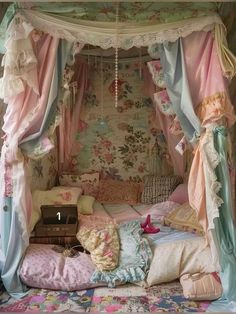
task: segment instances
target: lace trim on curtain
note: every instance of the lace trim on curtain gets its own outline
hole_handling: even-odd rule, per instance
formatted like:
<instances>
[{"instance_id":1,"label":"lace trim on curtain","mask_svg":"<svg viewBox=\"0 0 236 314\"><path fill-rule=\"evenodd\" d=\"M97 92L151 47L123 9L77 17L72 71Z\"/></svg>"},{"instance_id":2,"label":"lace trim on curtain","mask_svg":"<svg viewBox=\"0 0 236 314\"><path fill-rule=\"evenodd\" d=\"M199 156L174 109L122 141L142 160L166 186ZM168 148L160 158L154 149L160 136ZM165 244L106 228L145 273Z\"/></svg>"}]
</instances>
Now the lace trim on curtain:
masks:
<instances>
[{"instance_id":1,"label":"lace trim on curtain","mask_svg":"<svg viewBox=\"0 0 236 314\"><path fill-rule=\"evenodd\" d=\"M130 24L126 23L119 23L118 26L119 27L118 31L119 35L117 40L116 31L116 24L111 22L98 22L79 20L75 20L74 23L63 20L55 16L31 10L21 10L21 13L18 13L17 16L30 22L33 26L33 27L41 30L55 37L65 39L69 41L76 41L101 47L101 48L106 49L117 46L123 49L129 49L134 46L140 47L143 46L149 46L155 43L161 43L165 41L175 41L180 37L184 37L195 31L199 31L204 30L208 31L214 29L215 24L222 24L220 17L216 14L205 17L186 19L177 22L161 24L134 23Z\"/></svg>"},{"instance_id":2,"label":"lace trim on curtain","mask_svg":"<svg viewBox=\"0 0 236 314\"><path fill-rule=\"evenodd\" d=\"M218 196L218 192L220 191L221 187L221 183L217 181L217 177L215 173L215 170L221 160L219 155L215 149L214 144L214 139L213 130L210 128L206 130L206 132L202 140L201 147L205 176L206 183L208 186L210 194L208 199L209 201L206 208L207 212L208 220L208 229L214 229L214 221L213 223L214 218L219 217L219 207L223 204L223 200Z\"/></svg>"},{"instance_id":3,"label":"lace trim on curtain","mask_svg":"<svg viewBox=\"0 0 236 314\"><path fill-rule=\"evenodd\" d=\"M204 99L198 106L196 110L197 115L201 121L203 126L211 125L214 121L214 123L219 123L219 122L223 117L227 118L228 126L232 126L236 120L236 116L235 116L233 107L227 92L219 92L217 93L212 95L205 98Z\"/></svg>"},{"instance_id":4,"label":"lace trim on curtain","mask_svg":"<svg viewBox=\"0 0 236 314\"><path fill-rule=\"evenodd\" d=\"M5 45L6 53L3 58L2 62L2 66L4 66L4 71L3 76L0 80L0 98L3 98L5 100L10 97L14 96L24 91L26 84L34 89L34 91L38 94L37 64L37 60L34 53L31 41L29 35L33 29L32 25L23 21L16 16L11 23L8 29L8 39Z\"/></svg>"}]
</instances>

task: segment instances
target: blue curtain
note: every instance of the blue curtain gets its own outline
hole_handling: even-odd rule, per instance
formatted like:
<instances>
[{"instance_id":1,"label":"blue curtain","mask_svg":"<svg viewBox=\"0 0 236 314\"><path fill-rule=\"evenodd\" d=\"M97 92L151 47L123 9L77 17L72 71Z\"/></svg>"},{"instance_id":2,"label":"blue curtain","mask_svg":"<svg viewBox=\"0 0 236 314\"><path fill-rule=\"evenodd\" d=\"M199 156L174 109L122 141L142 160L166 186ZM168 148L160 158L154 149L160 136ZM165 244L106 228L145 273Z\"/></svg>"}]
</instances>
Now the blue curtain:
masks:
<instances>
[{"instance_id":1,"label":"blue curtain","mask_svg":"<svg viewBox=\"0 0 236 314\"><path fill-rule=\"evenodd\" d=\"M160 60L163 68L164 75L164 79L166 84L166 88L170 99L175 112L184 133L189 142L194 142L200 136L201 130L201 124L199 120L194 111L192 99L190 94L187 76L186 74L184 57L181 38L174 42L166 42L159 45Z\"/></svg>"}]
</instances>

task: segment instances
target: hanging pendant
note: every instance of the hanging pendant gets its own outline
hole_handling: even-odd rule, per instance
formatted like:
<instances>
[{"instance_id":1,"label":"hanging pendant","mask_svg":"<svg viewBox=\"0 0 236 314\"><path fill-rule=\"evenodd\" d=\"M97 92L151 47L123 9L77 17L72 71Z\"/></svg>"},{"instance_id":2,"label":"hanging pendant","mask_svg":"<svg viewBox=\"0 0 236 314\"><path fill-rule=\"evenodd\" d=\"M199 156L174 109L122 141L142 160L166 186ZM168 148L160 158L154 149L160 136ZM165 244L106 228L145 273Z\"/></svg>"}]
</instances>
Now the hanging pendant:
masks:
<instances>
[{"instance_id":1,"label":"hanging pendant","mask_svg":"<svg viewBox=\"0 0 236 314\"><path fill-rule=\"evenodd\" d=\"M119 66L118 57L118 45L119 47L118 38L118 30L119 12L119 2L117 2L116 7L116 38L115 55L115 106L117 109L118 105L118 64Z\"/></svg>"},{"instance_id":2,"label":"hanging pendant","mask_svg":"<svg viewBox=\"0 0 236 314\"><path fill-rule=\"evenodd\" d=\"M116 47L115 50L115 106L117 109L118 105L118 47Z\"/></svg>"}]
</instances>

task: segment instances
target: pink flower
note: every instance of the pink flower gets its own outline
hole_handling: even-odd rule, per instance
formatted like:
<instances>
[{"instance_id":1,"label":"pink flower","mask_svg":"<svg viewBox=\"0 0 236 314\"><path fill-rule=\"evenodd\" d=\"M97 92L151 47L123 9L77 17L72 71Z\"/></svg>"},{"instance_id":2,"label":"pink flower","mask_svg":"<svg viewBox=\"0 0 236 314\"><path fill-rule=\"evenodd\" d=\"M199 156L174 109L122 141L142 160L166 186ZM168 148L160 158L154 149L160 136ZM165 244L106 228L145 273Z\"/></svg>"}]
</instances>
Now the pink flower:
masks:
<instances>
[{"instance_id":1,"label":"pink flower","mask_svg":"<svg viewBox=\"0 0 236 314\"><path fill-rule=\"evenodd\" d=\"M79 120L79 122L78 131L82 131L86 129L87 129L88 125L85 121L81 120Z\"/></svg>"},{"instance_id":2,"label":"pink flower","mask_svg":"<svg viewBox=\"0 0 236 314\"><path fill-rule=\"evenodd\" d=\"M104 146L106 148L110 148L112 146L112 142L106 139L102 139L101 142L102 146Z\"/></svg>"},{"instance_id":3,"label":"pink flower","mask_svg":"<svg viewBox=\"0 0 236 314\"><path fill-rule=\"evenodd\" d=\"M106 312L113 313L111 312L115 312L122 308L122 305L118 304L112 304L105 307Z\"/></svg>"},{"instance_id":4,"label":"pink flower","mask_svg":"<svg viewBox=\"0 0 236 314\"><path fill-rule=\"evenodd\" d=\"M115 96L115 80L113 80L108 89L109 89L110 93L114 96ZM118 89L118 95L121 91L122 89L122 85L127 81L125 81L118 79L117 83L118 87L117 85Z\"/></svg>"},{"instance_id":5,"label":"pink flower","mask_svg":"<svg viewBox=\"0 0 236 314\"><path fill-rule=\"evenodd\" d=\"M99 303L97 304L101 303L102 299L100 296L93 296L92 300L94 304L95 303Z\"/></svg>"},{"instance_id":6,"label":"pink flower","mask_svg":"<svg viewBox=\"0 0 236 314\"><path fill-rule=\"evenodd\" d=\"M144 169L145 170L143 165L141 165L138 167L138 171L142 173L143 171L144 173Z\"/></svg>"},{"instance_id":7,"label":"pink flower","mask_svg":"<svg viewBox=\"0 0 236 314\"><path fill-rule=\"evenodd\" d=\"M62 199L66 201L70 201L72 198L71 192L64 192L59 194L62 198Z\"/></svg>"},{"instance_id":8,"label":"pink flower","mask_svg":"<svg viewBox=\"0 0 236 314\"><path fill-rule=\"evenodd\" d=\"M105 158L108 163L111 162L112 162L113 158L112 154L110 153L106 153L104 156Z\"/></svg>"}]
</instances>

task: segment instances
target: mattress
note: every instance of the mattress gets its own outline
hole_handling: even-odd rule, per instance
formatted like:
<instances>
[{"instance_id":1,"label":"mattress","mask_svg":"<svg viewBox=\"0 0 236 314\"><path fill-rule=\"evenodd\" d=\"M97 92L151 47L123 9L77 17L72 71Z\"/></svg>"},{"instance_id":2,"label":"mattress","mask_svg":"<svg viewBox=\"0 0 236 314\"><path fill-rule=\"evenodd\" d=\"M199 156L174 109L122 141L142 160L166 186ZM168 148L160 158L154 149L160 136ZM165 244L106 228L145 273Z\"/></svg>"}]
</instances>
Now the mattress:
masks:
<instances>
[{"instance_id":1,"label":"mattress","mask_svg":"<svg viewBox=\"0 0 236 314\"><path fill-rule=\"evenodd\" d=\"M146 214L150 208L152 206L143 204L134 205L130 205L125 203L123 204L102 204L96 201L95 202L93 208L94 208L94 212L92 216L99 216L103 218L110 218L114 220L118 223L120 223L138 219L142 219L142 216Z\"/></svg>"}]
</instances>

